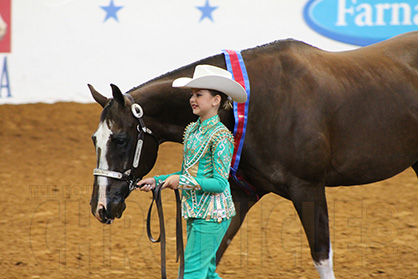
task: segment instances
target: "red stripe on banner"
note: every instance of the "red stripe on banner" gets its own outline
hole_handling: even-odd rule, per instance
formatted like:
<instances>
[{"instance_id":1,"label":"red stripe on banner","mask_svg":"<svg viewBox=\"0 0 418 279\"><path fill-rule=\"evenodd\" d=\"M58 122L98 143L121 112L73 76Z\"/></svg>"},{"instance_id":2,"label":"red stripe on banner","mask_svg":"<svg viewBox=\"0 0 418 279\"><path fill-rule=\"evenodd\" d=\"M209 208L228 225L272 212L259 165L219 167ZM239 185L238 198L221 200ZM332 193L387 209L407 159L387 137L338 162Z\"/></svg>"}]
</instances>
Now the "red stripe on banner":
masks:
<instances>
[{"instance_id":1,"label":"red stripe on banner","mask_svg":"<svg viewBox=\"0 0 418 279\"><path fill-rule=\"evenodd\" d=\"M244 127L245 107L245 103L238 103L237 106L238 117L238 121L237 130L234 138L235 142L234 151L232 159L231 165L234 166L236 159L236 157L242 137ZM230 57L232 71L233 71L234 78L245 90L245 83L238 56L235 51L227 50L228 53Z\"/></svg>"},{"instance_id":2,"label":"red stripe on banner","mask_svg":"<svg viewBox=\"0 0 418 279\"><path fill-rule=\"evenodd\" d=\"M6 27L5 32L5 34L3 34L3 38L0 41L0 53L9 53L11 50L11 36L12 30L11 9L11 0L0 0L0 17L4 20L0 20L0 24L4 26L1 27Z\"/></svg>"},{"instance_id":3,"label":"red stripe on banner","mask_svg":"<svg viewBox=\"0 0 418 279\"><path fill-rule=\"evenodd\" d=\"M234 78L245 90L245 84L243 75L240 64L238 56L236 52L235 51L227 50L227 51L230 56L231 66L234 74Z\"/></svg>"}]
</instances>

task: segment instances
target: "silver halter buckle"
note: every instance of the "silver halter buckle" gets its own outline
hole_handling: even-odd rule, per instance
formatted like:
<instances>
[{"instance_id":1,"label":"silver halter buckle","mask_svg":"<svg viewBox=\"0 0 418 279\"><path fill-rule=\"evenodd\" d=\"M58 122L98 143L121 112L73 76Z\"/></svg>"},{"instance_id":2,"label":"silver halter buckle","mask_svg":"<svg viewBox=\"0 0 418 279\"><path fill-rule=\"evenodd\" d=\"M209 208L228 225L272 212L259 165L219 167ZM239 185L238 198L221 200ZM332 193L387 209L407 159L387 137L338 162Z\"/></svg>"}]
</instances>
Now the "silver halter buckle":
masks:
<instances>
[{"instance_id":1,"label":"silver halter buckle","mask_svg":"<svg viewBox=\"0 0 418 279\"><path fill-rule=\"evenodd\" d=\"M139 104L135 103L131 105L131 109L132 113L133 114L135 118L139 119L142 118L143 114L143 110L142 108Z\"/></svg>"}]
</instances>

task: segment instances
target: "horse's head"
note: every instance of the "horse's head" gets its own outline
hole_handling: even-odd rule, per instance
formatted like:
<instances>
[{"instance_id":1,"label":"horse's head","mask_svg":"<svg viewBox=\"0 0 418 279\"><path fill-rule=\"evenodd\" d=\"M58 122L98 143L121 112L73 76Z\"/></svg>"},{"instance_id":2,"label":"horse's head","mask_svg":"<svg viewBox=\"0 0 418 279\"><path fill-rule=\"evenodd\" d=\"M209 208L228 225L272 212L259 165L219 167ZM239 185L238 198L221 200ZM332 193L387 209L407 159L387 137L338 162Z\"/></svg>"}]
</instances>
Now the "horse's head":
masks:
<instances>
[{"instance_id":1,"label":"horse's head","mask_svg":"<svg viewBox=\"0 0 418 279\"><path fill-rule=\"evenodd\" d=\"M100 123L97 130L92 137L95 146L97 158L97 166L94 172L95 176L93 190L90 204L92 213L100 222L110 224L116 217L120 218L126 207L125 200L129 195L132 189L133 183L136 178L140 178L151 170L155 162L157 156L158 144L151 131L146 127L142 117L143 111L139 104L134 104L133 98L128 95L123 95L117 86L111 84L113 97L109 99L98 93L90 84L89 87L94 99L104 108L101 116Z\"/></svg>"}]
</instances>

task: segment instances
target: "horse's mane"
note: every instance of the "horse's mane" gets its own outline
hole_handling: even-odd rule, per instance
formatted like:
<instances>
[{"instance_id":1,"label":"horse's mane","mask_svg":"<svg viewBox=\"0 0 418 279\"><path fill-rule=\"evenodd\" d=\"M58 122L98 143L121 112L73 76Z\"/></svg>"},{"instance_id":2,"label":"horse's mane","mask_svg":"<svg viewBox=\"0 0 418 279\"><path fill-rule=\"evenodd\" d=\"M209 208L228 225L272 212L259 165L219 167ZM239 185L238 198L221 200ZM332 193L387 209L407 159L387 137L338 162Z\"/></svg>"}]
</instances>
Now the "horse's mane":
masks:
<instances>
[{"instance_id":1,"label":"horse's mane","mask_svg":"<svg viewBox=\"0 0 418 279\"><path fill-rule=\"evenodd\" d=\"M303 42L293 39L286 39L282 40L277 40L266 44L243 50L242 52L250 55L261 52L265 53L282 51L291 47L296 47L311 46ZM221 54L215 54L217 55L210 56L197 61L161 75L150 80L144 83L129 90L127 93L130 93L157 80L161 80L183 71L192 67L196 65L203 64L210 64L210 61L218 58Z\"/></svg>"},{"instance_id":2,"label":"horse's mane","mask_svg":"<svg viewBox=\"0 0 418 279\"><path fill-rule=\"evenodd\" d=\"M280 40L277 40L269 43L244 50L243 52L247 52L247 54L249 54L261 52L265 53L282 51L289 48L295 48L312 47L312 46L304 42L298 40L292 39L284 39Z\"/></svg>"}]
</instances>

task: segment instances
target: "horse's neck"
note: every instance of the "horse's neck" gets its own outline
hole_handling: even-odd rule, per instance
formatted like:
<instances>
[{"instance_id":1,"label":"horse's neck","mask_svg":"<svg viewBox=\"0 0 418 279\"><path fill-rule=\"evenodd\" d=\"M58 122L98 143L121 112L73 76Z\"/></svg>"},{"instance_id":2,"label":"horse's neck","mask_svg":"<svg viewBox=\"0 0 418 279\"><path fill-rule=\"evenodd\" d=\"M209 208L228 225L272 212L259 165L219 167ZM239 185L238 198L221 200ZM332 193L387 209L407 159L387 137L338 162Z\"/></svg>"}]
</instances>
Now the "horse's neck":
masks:
<instances>
[{"instance_id":1,"label":"horse's neck","mask_svg":"<svg viewBox=\"0 0 418 279\"><path fill-rule=\"evenodd\" d=\"M144 109L144 120L156 136L160 143L166 141L182 142L184 129L191 121L196 121L197 117L193 114L189 104L190 90L178 89L172 87L172 81L179 77L188 76L192 76L196 65L201 64L208 64L220 67L226 68L224 56L220 54L201 60L157 78L146 83L130 92L134 98ZM231 131L234 125L233 114L231 111L220 113L222 120Z\"/></svg>"},{"instance_id":2,"label":"horse's neck","mask_svg":"<svg viewBox=\"0 0 418 279\"><path fill-rule=\"evenodd\" d=\"M139 88L133 92L131 94L135 101L143 107L144 111L144 121L146 126L150 128L160 143L167 141L182 142L183 134L185 128L190 122L195 121L197 117L193 115L188 101L190 94L187 90L172 88L172 79L166 79L168 80L156 81Z\"/></svg>"}]
</instances>

